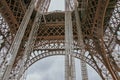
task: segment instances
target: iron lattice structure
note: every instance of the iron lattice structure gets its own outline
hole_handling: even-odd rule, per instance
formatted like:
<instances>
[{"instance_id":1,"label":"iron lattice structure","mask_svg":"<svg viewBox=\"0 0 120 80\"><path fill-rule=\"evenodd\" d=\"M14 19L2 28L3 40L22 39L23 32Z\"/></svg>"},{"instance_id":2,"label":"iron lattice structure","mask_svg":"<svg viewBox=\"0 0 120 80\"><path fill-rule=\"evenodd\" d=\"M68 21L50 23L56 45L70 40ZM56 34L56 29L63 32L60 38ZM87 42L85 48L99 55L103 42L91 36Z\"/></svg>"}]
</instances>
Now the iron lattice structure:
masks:
<instances>
[{"instance_id":1,"label":"iron lattice structure","mask_svg":"<svg viewBox=\"0 0 120 80\"><path fill-rule=\"evenodd\" d=\"M120 1L118 0L73 0L75 1L69 0L65 0L67 1L66 6L67 4L66 11L60 12L47 12L49 7L50 1L52 0L0 0L0 80L19 80L23 74L30 66L36 62L41 59L49 56L60 55L66 55L67 50L71 52L71 56L82 60L84 65L82 66L85 67L84 61L85 62L91 66L98 73L102 79L103 80L120 80L120 74L119 76L120 70ZM67 22L66 19L70 19L69 18L65 16L67 9L72 10L70 13L72 24L70 25ZM70 38L70 35L66 35L67 31L66 32L65 25L69 26L73 26L72 27L68 32L68 33L73 35L73 38ZM86 74L82 74L83 80L87 80L86 76L87 77L86 68L82 68L82 69ZM69 45L73 46L68 48L66 46L66 36L70 39L74 39L73 40L69 40ZM73 59L72 65L73 65L72 69L70 73L74 75L75 75L74 68L74 61ZM76 78L74 77L70 79L65 79L68 80L73 80ZM70 33L71 31L72 29L72 33ZM74 6L73 4L74 1Z\"/></svg>"}]
</instances>

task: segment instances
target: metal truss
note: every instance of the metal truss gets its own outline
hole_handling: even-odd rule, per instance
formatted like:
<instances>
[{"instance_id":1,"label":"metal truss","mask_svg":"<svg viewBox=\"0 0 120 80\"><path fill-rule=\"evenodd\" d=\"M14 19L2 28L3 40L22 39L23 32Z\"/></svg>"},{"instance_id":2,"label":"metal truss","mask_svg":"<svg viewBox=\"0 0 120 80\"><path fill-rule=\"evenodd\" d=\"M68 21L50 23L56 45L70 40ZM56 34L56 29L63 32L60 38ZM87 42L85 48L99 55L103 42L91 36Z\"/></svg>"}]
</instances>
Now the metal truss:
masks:
<instances>
[{"instance_id":1,"label":"metal truss","mask_svg":"<svg viewBox=\"0 0 120 80\"><path fill-rule=\"evenodd\" d=\"M7 55L9 49L12 42L12 34L10 32L9 26L8 25L5 21L1 15L0 16L0 69L5 61L6 56L7 58L6 54ZM1 74L2 74L2 73L1 72ZM1 77L1 76L0 75L0 77Z\"/></svg>"},{"instance_id":2,"label":"metal truss","mask_svg":"<svg viewBox=\"0 0 120 80\"><path fill-rule=\"evenodd\" d=\"M12 61L12 65L9 69L10 76L9 79L5 77L4 78L3 80L13 80L17 79L19 71L22 67L23 73L33 64L39 60L44 58L47 57L57 55L65 55L65 23L65 12L45 12L41 19L41 23L39 24L39 28L36 35L35 35L31 37L35 40L33 45L30 41L30 46L32 46L32 48L29 54L25 65L20 68L21 63L23 63L24 54L26 50L26 46L28 41L32 39L29 38L31 30L32 32L33 23L35 19L35 15L39 12L39 4L44 7L41 7L41 11L43 10L47 11L49 6L50 0L44 0L41 2L42 0L38 0L37 5L34 5L33 11L29 17L28 25L24 27L23 35L20 35L22 30L18 29L22 26L26 19L22 16L27 16L28 18L27 12L28 12L31 0L0 0L0 60L1 58L0 67L1 70L6 70L4 69L8 67L2 65L6 65L9 61L10 52L13 51L11 54L15 53L14 60ZM72 56L74 57L82 60L88 64L100 75L103 80L118 80L120 79L120 75L118 74L120 71L120 18L120 1L118 0L76 0L76 2L77 6L76 7L72 5L68 6L73 10L72 15L73 37L73 44L74 48ZM79 25L75 22L78 21L75 17L75 11L73 11L77 8L79 17L77 18L80 20L81 24L81 31L84 47L82 49L80 44L82 42L78 39L80 38L79 28L76 26ZM14 43L18 40L21 40L17 42L18 46ZM17 47L16 51L13 50ZM3 73L1 72L0 72L1 75ZM20 32L19 34L17 33ZM19 37L22 36L21 38Z\"/></svg>"}]
</instances>

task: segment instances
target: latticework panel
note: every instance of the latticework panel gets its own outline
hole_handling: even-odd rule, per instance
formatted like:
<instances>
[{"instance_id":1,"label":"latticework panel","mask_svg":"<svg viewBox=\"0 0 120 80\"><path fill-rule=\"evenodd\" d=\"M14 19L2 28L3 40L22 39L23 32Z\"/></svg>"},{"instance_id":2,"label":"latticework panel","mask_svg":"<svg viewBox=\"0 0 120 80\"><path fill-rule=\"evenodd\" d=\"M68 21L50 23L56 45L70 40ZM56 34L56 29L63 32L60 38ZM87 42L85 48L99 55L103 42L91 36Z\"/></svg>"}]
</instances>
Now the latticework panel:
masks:
<instances>
[{"instance_id":1,"label":"latticework panel","mask_svg":"<svg viewBox=\"0 0 120 80\"><path fill-rule=\"evenodd\" d=\"M12 36L10 32L10 28L9 27L1 15L0 16L0 65L2 65L3 62L7 54L7 52L9 49L12 42ZM1 67L1 66L0 66L0 67Z\"/></svg>"},{"instance_id":2,"label":"latticework panel","mask_svg":"<svg viewBox=\"0 0 120 80\"><path fill-rule=\"evenodd\" d=\"M6 0L7 3L9 7L16 19L19 24L20 24L22 20L26 10L25 5L24 7L21 0Z\"/></svg>"},{"instance_id":3,"label":"latticework panel","mask_svg":"<svg viewBox=\"0 0 120 80\"><path fill-rule=\"evenodd\" d=\"M1 8L0 6L0 12L2 16L8 24L9 28L10 28L10 32L13 34L15 34L18 28L18 26L19 26L17 21L15 17L9 7L6 1L5 0L1 0L0 3Z\"/></svg>"},{"instance_id":4,"label":"latticework panel","mask_svg":"<svg viewBox=\"0 0 120 80\"><path fill-rule=\"evenodd\" d=\"M93 22L88 22L85 24L82 25L86 28L82 28L85 30L83 30L84 41L87 46L86 46L88 51L91 53L96 62L98 66L102 71L103 74L109 77L105 78L107 79L112 79L110 75L108 74L111 74L113 78L114 74L117 75L120 68L119 69L119 64L118 66L111 55L111 52L114 51L114 47L116 51L117 50L118 53L119 51L119 44L116 45L116 42L114 41L118 40L116 34L115 33L119 34L118 32L119 28L118 27L120 22L119 21L120 16L119 15L119 2L110 0L111 1L102 1L100 0L96 3L97 7L95 7L96 11L95 10L89 12L92 12L92 14L94 14L93 18L89 18L89 17L85 20L88 21L88 19L89 19ZM109 68L114 66L113 65L117 67L113 68ZM92 3L93 6L96 4ZM102 62L100 65L99 62ZM112 73L112 72L113 69L113 72L116 72L114 73ZM108 28L109 27L112 26L111 28ZM119 60L116 61L120 62ZM90 15L90 13L87 14ZM118 70L114 70L116 69L118 69ZM106 27L107 26L108 26L107 28ZM105 34L104 32L105 30ZM115 36L113 37L111 36ZM95 11L95 14L94 12ZM116 36L116 39L115 37ZM115 80L115 77L114 78ZM118 78L119 80L119 77Z\"/></svg>"},{"instance_id":5,"label":"latticework panel","mask_svg":"<svg viewBox=\"0 0 120 80\"><path fill-rule=\"evenodd\" d=\"M104 45L107 50L107 52L111 60L111 64L114 66L117 71L120 71L120 57L119 59L120 53L120 13L119 15L120 11L120 1L118 1L116 5L115 4L114 9L112 13L111 12L111 16L109 22L105 25L106 27L104 34Z\"/></svg>"},{"instance_id":6,"label":"latticework panel","mask_svg":"<svg viewBox=\"0 0 120 80\"><path fill-rule=\"evenodd\" d=\"M42 22L38 31L37 40L37 41L46 40L64 40L65 30L64 31L65 26L64 28L65 25L64 20L64 12L56 12L54 13L49 13L43 16L42 21ZM73 19L73 28L74 40L76 38L77 40L77 33L75 19Z\"/></svg>"},{"instance_id":7,"label":"latticework panel","mask_svg":"<svg viewBox=\"0 0 120 80\"><path fill-rule=\"evenodd\" d=\"M112 78L116 80L120 78L119 77L118 72L120 72L120 24L120 1L118 0L79 0L78 8L81 22L82 30L83 37L85 45L85 51L86 49L85 56L79 53L83 50L81 50L78 44L78 32L77 32L75 16L74 12L73 10L72 16L73 26L74 48L73 53L75 53L71 56L81 59L87 63L98 72L98 73L102 78L104 80L104 79L108 80L107 79L111 80ZM29 60L28 60L26 65L26 69L34 63L39 60L46 57L56 55L65 55L65 45L64 41L65 37L65 13L63 12L52 12L50 13L46 13L42 16L42 20L40 24L38 29L37 34L33 39L35 40L36 38L35 44L31 43L29 44L34 45L33 51L28 55L29 56ZM1 0L0 3L0 11L2 16L0 16L0 56L1 60L0 64L2 64L12 41L13 37L16 33L25 13L26 10L31 0ZM34 11L30 19L29 23L27 27L18 51L18 53L14 63L14 67L12 71L12 76L14 76L17 71L18 70L24 54L25 49L32 26L34 21L34 17L35 17L37 11L34 10ZM83 3L87 6L82 7Z\"/></svg>"}]
</instances>

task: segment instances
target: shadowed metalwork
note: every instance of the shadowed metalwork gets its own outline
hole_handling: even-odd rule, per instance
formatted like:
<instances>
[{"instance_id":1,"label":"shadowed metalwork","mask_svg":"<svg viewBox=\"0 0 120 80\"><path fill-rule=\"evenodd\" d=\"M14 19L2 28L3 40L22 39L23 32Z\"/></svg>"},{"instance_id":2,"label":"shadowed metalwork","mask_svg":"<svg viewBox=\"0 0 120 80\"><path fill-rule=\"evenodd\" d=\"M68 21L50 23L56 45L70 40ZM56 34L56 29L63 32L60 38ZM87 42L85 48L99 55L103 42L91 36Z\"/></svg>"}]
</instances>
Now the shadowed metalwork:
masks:
<instances>
[{"instance_id":1,"label":"shadowed metalwork","mask_svg":"<svg viewBox=\"0 0 120 80\"><path fill-rule=\"evenodd\" d=\"M77 58L81 60L82 66L82 73L86 73L81 75L83 80L88 80L87 72L85 63L89 64L100 76L103 80L120 80L120 74L119 76L120 70L120 1L118 0L65 0L66 2L66 7L65 11L48 12L48 10L51 0L0 0L0 80L19 80L23 76L25 71L33 64L39 60L46 57L57 55L62 55L66 56L66 54L67 54L73 58ZM76 75L74 69L74 59L70 62L66 57L66 63L67 65L67 61L72 64L68 71L68 65L66 68L66 73L67 77L73 76L70 78L64 78L67 80L75 80L75 77L72 75ZM72 27L66 28L66 25ZM69 52L70 54L66 53Z\"/></svg>"}]
</instances>

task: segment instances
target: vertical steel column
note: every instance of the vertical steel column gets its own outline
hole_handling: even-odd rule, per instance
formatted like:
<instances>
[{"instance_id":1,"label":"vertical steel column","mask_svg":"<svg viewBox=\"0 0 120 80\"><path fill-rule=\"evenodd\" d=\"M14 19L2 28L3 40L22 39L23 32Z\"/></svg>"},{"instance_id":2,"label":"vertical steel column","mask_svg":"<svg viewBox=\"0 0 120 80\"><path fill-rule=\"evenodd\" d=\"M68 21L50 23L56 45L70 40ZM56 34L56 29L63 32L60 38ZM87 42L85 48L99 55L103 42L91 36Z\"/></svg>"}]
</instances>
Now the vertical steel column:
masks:
<instances>
[{"instance_id":1,"label":"vertical steel column","mask_svg":"<svg viewBox=\"0 0 120 80\"><path fill-rule=\"evenodd\" d=\"M66 51L65 60L65 80L75 80L76 77L75 72L75 60L73 56L72 57L73 47L73 33L72 24L71 11L69 11L70 9L70 0L65 0L65 8L66 6L65 11L66 9L65 14L65 53Z\"/></svg>"},{"instance_id":2,"label":"vertical steel column","mask_svg":"<svg viewBox=\"0 0 120 80\"><path fill-rule=\"evenodd\" d=\"M85 51L84 48L85 46L83 40L82 32L81 27L80 17L78 11L77 7L77 3L75 3L75 12L76 22L78 33L78 40L80 47L82 51L81 52L82 56L86 56L84 55ZM86 63L85 62L81 60L81 68L82 80L88 80L88 76Z\"/></svg>"},{"instance_id":3,"label":"vertical steel column","mask_svg":"<svg viewBox=\"0 0 120 80\"><path fill-rule=\"evenodd\" d=\"M75 66L74 57L72 57L73 47L73 36L72 25L71 12L69 11L68 10L65 14L65 48L66 52L65 59L65 71L66 69L65 74L65 80L75 80Z\"/></svg>"},{"instance_id":4,"label":"vertical steel column","mask_svg":"<svg viewBox=\"0 0 120 80\"><path fill-rule=\"evenodd\" d=\"M24 54L22 62L23 64L20 69L20 72L18 74L17 80L21 80L20 79L23 74L25 70L26 63L29 57L29 56L33 49L37 34L39 27L41 23L41 19L44 14L45 11L46 13L46 7L50 5L49 4L51 0L45 0L47 1L41 0L41 3L38 3L42 5L39 5L39 6L37 10L37 13L35 17L34 21L30 34L26 45Z\"/></svg>"},{"instance_id":5,"label":"vertical steel column","mask_svg":"<svg viewBox=\"0 0 120 80\"><path fill-rule=\"evenodd\" d=\"M29 59L29 55L32 51L34 46L35 40L35 36L37 36L37 32L39 28L39 26L41 22L42 13L41 15L38 11L35 18L32 28L32 29L29 36L28 41L26 45L26 46L23 58L22 63L24 65L21 65L20 72L18 74L17 80L20 80L21 76L24 74L25 66L25 62L26 64L28 57Z\"/></svg>"},{"instance_id":6,"label":"vertical steel column","mask_svg":"<svg viewBox=\"0 0 120 80\"><path fill-rule=\"evenodd\" d=\"M19 28L16 34L13 42L11 46L9 52L8 50L8 54L5 62L2 68L1 69L3 70L0 70L1 72L0 73L4 73L3 74L2 76L3 76L1 80L8 80L10 75L10 73L12 69L12 67L14 63L16 56L18 52L19 47L21 43L23 37L26 29L27 27L27 25L29 21L33 11L35 3L35 0L32 0L28 9L27 12L26 12L22 22L21 23Z\"/></svg>"}]
</instances>

